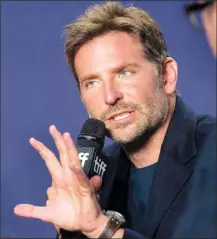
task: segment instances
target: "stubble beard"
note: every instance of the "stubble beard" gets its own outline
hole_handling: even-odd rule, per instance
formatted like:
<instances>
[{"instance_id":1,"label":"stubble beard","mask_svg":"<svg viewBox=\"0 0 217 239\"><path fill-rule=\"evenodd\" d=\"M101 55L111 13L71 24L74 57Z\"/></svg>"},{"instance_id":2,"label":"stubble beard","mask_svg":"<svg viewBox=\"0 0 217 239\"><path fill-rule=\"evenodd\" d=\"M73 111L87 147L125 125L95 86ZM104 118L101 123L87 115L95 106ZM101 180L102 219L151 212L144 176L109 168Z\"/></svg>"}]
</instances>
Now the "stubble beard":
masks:
<instances>
[{"instance_id":1,"label":"stubble beard","mask_svg":"<svg viewBox=\"0 0 217 239\"><path fill-rule=\"evenodd\" d=\"M149 98L146 104L140 105L134 105L134 109L136 109L136 114L137 118L134 123L129 123L117 125L115 129L107 129L108 136L117 142L121 144L124 149L129 153L135 152L145 145L150 139L166 122L169 115L169 105L168 100L165 94L162 89L157 89L154 95Z\"/></svg>"}]
</instances>

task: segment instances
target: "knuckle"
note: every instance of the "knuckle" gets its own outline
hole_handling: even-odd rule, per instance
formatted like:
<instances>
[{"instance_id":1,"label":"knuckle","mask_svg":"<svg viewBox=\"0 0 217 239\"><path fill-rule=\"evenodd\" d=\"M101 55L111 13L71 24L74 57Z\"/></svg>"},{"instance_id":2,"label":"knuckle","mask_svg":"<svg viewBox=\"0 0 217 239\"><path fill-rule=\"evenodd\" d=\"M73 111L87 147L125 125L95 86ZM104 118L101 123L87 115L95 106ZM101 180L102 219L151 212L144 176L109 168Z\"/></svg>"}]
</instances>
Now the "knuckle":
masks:
<instances>
[{"instance_id":1,"label":"knuckle","mask_svg":"<svg viewBox=\"0 0 217 239\"><path fill-rule=\"evenodd\" d=\"M38 151L41 157L46 161L50 158L48 157L47 156L47 155L45 151L44 150L40 150Z\"/></svg>"},{"instance_id":2,"label":"knuckle","mask_svg":"<svg viewBox=\"0 0 217 239\"><path fill-rule=\"evenodd\" d=\"M51 158L55 158L56 157L54 153L50 150L49 151L49 157Z\"/></svg>"}]
</instances>

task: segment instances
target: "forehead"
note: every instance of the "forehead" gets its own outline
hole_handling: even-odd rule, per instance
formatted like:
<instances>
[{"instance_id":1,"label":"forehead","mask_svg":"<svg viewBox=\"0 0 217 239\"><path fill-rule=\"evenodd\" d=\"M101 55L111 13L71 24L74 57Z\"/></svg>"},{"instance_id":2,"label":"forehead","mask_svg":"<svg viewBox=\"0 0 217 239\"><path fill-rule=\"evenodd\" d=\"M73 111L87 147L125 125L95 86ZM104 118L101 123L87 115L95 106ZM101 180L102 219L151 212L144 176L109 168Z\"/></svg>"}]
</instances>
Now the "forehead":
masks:
<instances>
[{"instance_id":1,"label":"forehead","mask_svg":"<svg viewBox=\"0 0 217 239\"><path fill-rule=\"evenodd\" d=\"M90 41L84 44L78 51L75 56L75 65L76 71L80 69L83 65L96 68L100 64L112 63L116 65L117 64L122 61L127 61L129 58L132 62L132 59L140 59L145 57L143 51L142 46L137 38L131 34L123 32L110 32L98 37L97 37Z\"/></svg>"}]
</instances>

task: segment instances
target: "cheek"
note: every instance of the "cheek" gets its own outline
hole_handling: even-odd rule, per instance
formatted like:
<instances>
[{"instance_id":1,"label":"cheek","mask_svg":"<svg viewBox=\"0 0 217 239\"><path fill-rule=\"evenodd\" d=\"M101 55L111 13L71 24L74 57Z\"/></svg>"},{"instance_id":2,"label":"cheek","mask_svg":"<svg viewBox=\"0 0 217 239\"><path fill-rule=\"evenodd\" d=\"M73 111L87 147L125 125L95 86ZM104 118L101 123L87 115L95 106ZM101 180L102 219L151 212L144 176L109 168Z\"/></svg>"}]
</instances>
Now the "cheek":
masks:
<instances>
[{"instance_id":1,"label":"cheek","mask_svg":"<svg viewBox=\"0 0 217 239\"><path fill-rule=\"evenodd\" d=\"M124 94L124 99L123 101L127 103L128 102L130 102L138 105L146 103L148 98L150 98L150 94L151 96L152 94L150 90L151 89L147 90L147 88L141 85L132 85L128 90L127 88Z\"/></svg>"},{"instance_id":2,"label":"cheek","mask_svg":"<svg viewBox=\"0 0 217 239\"><path fill-rule=\"evenodd\" d=\"M134 84L133 83L129 89L129 92L132 99L133 96L133 99L137 100L139 102L144 103L145 100L151 95L153 95L154 90L156 86L153 79L150 76L150 80L148 77L140 77L140 79L138 79Z\"/></svg>"},{"instance_id":3,"label":"cheek","mask_svg":"<svg viewBox=\"0 0 217 239\"><path fill-rule=\"evenodd\" d=\"M86 109L91 116L95 118L99 119L102 112L103 107L103 103L101 97L100 97L96 95L97 96L90 96L82 97L82 101Z\"/></svg>"}]
</instances>

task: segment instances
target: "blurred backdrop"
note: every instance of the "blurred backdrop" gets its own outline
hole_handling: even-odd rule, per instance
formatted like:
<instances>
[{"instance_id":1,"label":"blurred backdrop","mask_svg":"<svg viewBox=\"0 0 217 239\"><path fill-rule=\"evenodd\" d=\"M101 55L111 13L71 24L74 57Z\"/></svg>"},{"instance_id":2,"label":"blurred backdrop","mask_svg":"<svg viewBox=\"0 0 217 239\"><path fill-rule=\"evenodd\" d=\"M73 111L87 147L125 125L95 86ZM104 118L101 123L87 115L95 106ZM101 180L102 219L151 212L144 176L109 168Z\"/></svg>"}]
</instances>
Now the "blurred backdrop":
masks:
<instances>
[{"instance_id":1,"label":"blurred backdrop","mask_svg":"<svg viewBox=\"0 0 217 239\"><path fill-rule=\"evenodd\" d=\"M55 146L48 132L49 125L54 124L63 132L68 130L75 140L83 123L88 116L79 98L75 83L64 58L63 49L62 27L76 19L91 4L100 2L80 1L2 1L1 18L1 236L21 238L54 238L55 232L52 226L41 221L22 218L15 216L13 212L14 206L19 203L30 203L43 206L46 201L46 189L50 186L51 180L44 163L28 143L29 138L33 136L42 141L56 153ZM196 112L214 115L216 114L216 74L215 61L211 53L203 33L193 29L183 11L184 1L124 1L125 6L131 3L146 10L156 19L162 30L168 45L170 55L176 59L179 65L178 90L184 99Z\"/></svg>"}]
</instances>

